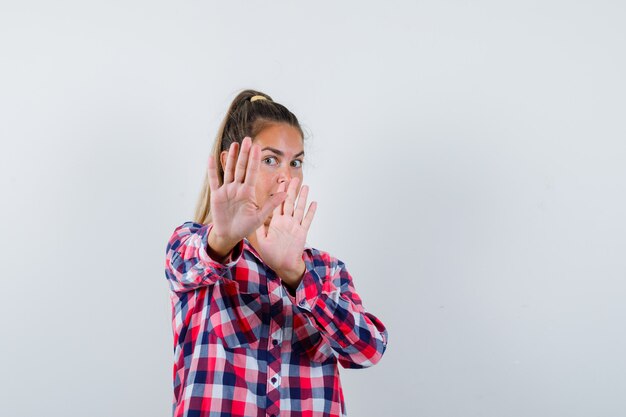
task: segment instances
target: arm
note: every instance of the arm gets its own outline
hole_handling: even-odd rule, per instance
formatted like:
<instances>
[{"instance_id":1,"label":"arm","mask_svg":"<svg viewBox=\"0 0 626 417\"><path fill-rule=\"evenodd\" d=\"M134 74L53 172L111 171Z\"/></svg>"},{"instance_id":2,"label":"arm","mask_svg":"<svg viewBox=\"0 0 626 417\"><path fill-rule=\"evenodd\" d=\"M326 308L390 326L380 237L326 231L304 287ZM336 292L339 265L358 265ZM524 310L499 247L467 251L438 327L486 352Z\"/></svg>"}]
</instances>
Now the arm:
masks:
<instances>
[{"instance_id":1,"label":"arm","mask_svg":"<svg viewBox=\"0 0 626 417\"><path fill-rule=\"evenodd\" d=\"M380 360L386 348L388 336L388 332L381 321L363 308L361 300L354 287L351 276L345 267L344 263L323 252L304 250L303 257L306 267L304 274L295 292L295 297L291 297L295 305L309 317L310 321L320 332L337 354L339 363L346 368L360 368L372 366Z\"/></svg>"},{"instance_id":2,"label":"arm","mask_svg":"<svg viewBox=\"0 0 626 417\"><path fill-rule=\"evenodd\" d=\"M193 290L199 287L210 285L221 279L228 269L236 264L241 256L243 248L243 241L239 241L230 252L230 255L225 256L220 262L210 256L209 251L215 258L218 251L214 251L208 246L209 234L213 226L212 224L204 225L192 222L185 222L174 231L167 245L166 252L165 273L171 288L173 292L183 292Z\"/></svg>"},{"instance_id":3,"label":"arm","mask_svg":"<svg viewBox=\"0 0 626 417\"><path fill-rule=\"evenodd\" d=\"M217 171L217 161L211 156L208 161L207 178L210 191L210 211L213 222L207 225L191 222L186 222L175 230L167 245L166 254L166 276L173 291L182 292L213 284L223 276L229 268L236 264L240 257L243 249L243 238L263 226L265 219L286 198L286 192L276 192L260 208L256 202L255 186L261 159L260 145L253 145L250 137L245 137L241 143L241 152L238 153L239 143L233 142L228 151L223 180L221 186ZM232 258L229 262L227 255L232 250Z\"/></svg>"}]
</instances>

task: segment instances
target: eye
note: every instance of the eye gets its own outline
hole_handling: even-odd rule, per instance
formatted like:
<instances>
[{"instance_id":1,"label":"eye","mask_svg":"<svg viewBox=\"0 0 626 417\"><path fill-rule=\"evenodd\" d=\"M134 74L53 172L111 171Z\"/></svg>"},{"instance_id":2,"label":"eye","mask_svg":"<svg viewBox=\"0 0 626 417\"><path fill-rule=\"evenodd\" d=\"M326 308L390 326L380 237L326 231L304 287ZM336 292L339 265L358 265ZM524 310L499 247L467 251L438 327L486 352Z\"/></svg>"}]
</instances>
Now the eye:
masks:
<instances>
[{"instance_id":1,"label":"eye","mask_svg":"<svg viewBox=\"0 0 626 417\"><path fill-rule=\"evenodd\" d=\"M299 159L297 160L292 161L292 166L296 167L297 168L298 168L302 167L303 161Z\"/></svg>"},{"instance_id":2,"label":"eye","mask_svg":"<svg viewBox=\"0 0 626 417\"><path fill-rule=\"evenodd\" d=\"M262 160L263 162L264 163L268 165L275 165L277 160L276 157L272 156L268 156L270 157L267 157Z\"/></svg>"}]
</instances>

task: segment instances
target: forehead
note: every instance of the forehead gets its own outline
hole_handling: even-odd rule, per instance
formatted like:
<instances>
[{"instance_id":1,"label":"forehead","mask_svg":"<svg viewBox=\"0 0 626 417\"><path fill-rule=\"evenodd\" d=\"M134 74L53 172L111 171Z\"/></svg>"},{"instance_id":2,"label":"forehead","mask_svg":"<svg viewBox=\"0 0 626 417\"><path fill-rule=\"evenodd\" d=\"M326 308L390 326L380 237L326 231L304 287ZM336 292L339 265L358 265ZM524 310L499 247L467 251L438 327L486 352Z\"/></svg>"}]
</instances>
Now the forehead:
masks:
<instances>
[{"instance_id":1,"label":"forehead","mask_svg":"<svg viewBox=\"0 0 626 417\"><path fill-rule=\"evenodd\" d=\"M256 135L253 142L262 148L269 147L282 151L286 154L296 154L303 151L303 140L298 129L290 125L283 123L269 125Z\"/></svg>"}]
</instances>

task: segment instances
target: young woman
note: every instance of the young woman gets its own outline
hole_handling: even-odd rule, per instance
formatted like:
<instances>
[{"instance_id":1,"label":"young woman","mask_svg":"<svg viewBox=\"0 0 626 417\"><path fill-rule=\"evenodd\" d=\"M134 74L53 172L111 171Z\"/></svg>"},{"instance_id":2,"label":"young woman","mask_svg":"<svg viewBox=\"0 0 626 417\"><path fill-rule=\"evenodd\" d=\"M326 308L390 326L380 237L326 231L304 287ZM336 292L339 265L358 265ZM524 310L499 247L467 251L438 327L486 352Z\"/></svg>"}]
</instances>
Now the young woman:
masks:
<instances>
[{"instance_id":1,"label":"young woman","mask_svg":"<svg viewBox=\"0 0 626 417\"><path fill-rule=\"evenodd\" d=\"M286 108L261 92L246 89L234 99L219 130L194 219L176 227L167 245L165 271L171 289L174 341L174 392L173 413L175 417L231 416L236 417L316 417L347 416L339 375L338 364L346 368L363 368L377 364L386 349L388 333L382 322L364 308L344 263L326 252L305 245L306 237L316 209L315 201L306 207L308 186L302 186L303 132L296 117Z\"/></svg>"}]
</instances>

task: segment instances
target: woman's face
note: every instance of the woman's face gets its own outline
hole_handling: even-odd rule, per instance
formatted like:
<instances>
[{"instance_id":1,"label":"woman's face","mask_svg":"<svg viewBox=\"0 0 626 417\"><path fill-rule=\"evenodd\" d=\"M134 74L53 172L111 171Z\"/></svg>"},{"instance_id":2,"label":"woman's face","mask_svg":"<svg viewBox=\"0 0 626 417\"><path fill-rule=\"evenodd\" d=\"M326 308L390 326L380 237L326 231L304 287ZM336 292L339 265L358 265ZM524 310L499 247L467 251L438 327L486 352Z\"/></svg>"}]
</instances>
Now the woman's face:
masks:
<instances>
[{"instance_id":1,"label":"woman's face","mask_svg":"<svg viewBox=\"0 0 626 417\"><path fill-rule=\"evenodd\" d=\"M265 128L253 139L253 143L261 148L261 162L256 183L256 193L257 203L261 208L272 194L277 191L280 183L287 182L294 177L299 177L299 188L302 184L303 176L302 166L304 161L303 139L298 129L286 123L274 123ZM221 156L223 166L225 165L227 152L223 151ZM272 212L264 223L268 225L271 219Z\"/></svg>"}]
</instances>

